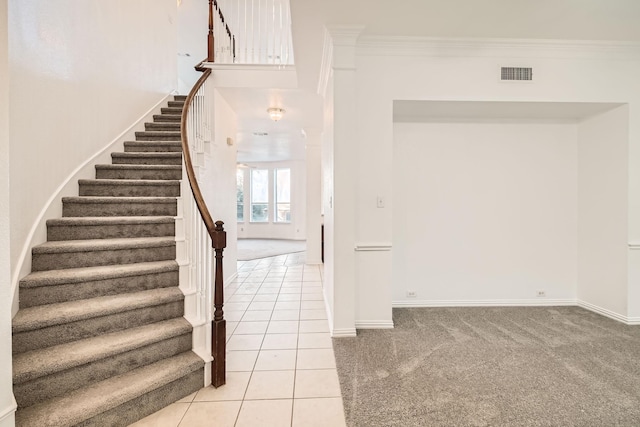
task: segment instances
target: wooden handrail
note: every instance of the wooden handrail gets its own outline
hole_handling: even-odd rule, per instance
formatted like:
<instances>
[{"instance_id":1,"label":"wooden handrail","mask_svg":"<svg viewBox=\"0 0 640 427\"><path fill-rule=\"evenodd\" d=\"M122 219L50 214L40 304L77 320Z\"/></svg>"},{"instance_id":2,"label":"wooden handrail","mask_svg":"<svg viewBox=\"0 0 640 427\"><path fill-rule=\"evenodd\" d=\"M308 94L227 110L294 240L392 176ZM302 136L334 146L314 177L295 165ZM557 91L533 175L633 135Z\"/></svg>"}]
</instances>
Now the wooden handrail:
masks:
<instances>
[{"instance_id":1,"label":"wooden handrail","mask_svg":"<svg viewBox=\"0 0 640 427\"><path fill-rule=\"evenodd\" d=\"M193 87L186 99L181 118L181 143L185 170L196 205L210 237L215 254L215 270L213 291L214 305L214 314L211 323L212 334L211 338L212 346L211 352L213 357L211 377L212 385L218 387L226 383L226 323L223 310L224 298L223 251L226 246L226 233L221 220L214 223L199 186L194 170L189 147L188 134L188 116L194 98L211 74L211 69L204 69L203 74ZM195 68L202 68L202 63Z\"/></svg>"},{"instance_id":2,"label":"wooden handrail","mask_svg":"<svg viewBox=\"0 0 640 427\"><path fill-rule=\"evenodd\" d=\"M187 125L187 119L191 104L196 94L210 75L212 69L205 69L203 74L194 86L186 98L181 118L181 141L186 172L189 182L196 204L210 236L213 238L215 231L215 224L207 207L198 183L195 174L188 144Z\"/></svg>"}]
</instances>

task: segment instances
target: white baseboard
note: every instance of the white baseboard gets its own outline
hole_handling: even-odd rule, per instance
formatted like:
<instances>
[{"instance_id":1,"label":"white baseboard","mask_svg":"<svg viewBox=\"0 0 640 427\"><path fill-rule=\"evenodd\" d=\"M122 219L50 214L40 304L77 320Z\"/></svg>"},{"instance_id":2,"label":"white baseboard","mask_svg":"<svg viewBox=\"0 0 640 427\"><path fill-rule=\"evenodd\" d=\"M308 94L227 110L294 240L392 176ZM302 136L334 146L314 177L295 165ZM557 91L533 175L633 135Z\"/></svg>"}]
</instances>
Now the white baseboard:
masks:
<instances>
[{"instance_id":1,"label":"white baseboard","mask_svg":"<svg viewBox=\"0 0 640 427\"><path fill-rule=\"evenodd\" d=\"M12 395L12 402L10 403L4 408L0 412L0 427L13 427L15 424L15 412L17 409L17 404L14 397Z\"/></svg>"},{"instance_id":2,"label":"white baseboard","mask_svg":"<svg viewBox=\"0 0 640 427\"><path fill-rule=\"evenodd\" d=\"M640 325L640 318L631 318L625 315L620 314L587 302L581 300L577 300L577 305L582 308L623 323L630 325Z\"/></svg>"},{"instance_id":3,"label":"white baseboard","mask_svg":"<svg viewBox=\"0 0 640 427\"><path fill-rule=\"evenodd\" d=\"M628 325L640 325L640 317L629 317L581 300L565 299L545 299L501 300L436 300L408 301L394 301L391 305L395 308L424 308L447 307L502 307L511 306L515 307L520 306L577 306Z\"/></svg>"},{"instance_id":4,"label":"white baseboard","mask_svg":"<svg viewBox=\"0 0 640 427\"><path fill-rule=\"evenodd\" d=\"M576 300L572 299L554 299L541 298L537 299L524 299L470 300L427 300L405 301L393 301L391 306L395 308L408 307L424 308L429 307L470 307L513 306L576 306Z\"/></svg>"},{"instance_id":5,"label":"white baseboard","mask_svg":"<svg viewBox=\"0 0 640 427\"><path fill-rule=\"evenodd\" d=\"M356 328L341 328L339 329L332 329L331 332L331 337L336 338L353 337L357 337Z\"/></svg>"},{"instance_id":6,"label":"white baseboard","mask_svg":"<svg viewBox=\"0 0 640 427\"><path fill-rule=\"evenodd\" d=\"M356 329L393 329L394 325L393 321L378 321L373 320L369 321L356 321L355 324Z\"/></svg>"}]
</instances>

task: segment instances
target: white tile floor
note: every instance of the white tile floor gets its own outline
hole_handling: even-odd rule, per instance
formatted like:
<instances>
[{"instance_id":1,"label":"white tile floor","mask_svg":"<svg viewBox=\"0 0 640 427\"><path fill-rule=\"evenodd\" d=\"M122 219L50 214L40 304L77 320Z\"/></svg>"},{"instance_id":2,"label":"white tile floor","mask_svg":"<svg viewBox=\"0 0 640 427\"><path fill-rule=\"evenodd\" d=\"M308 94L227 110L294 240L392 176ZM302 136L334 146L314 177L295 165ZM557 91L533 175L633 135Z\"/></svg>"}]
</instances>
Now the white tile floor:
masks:
<instances>
[{"instance_id":1,"label":"white tile floor","mask_svg":"<svg viewBox=\"0 0 640 427\"><path fill-rule=\"evenodd\" d=\"M318 266L304 264L304 252L238 263L238 278L225 289L225 314L227 321L227 384L217 389L207 387L134 424L135 427L195 427L199 426L234 427L340 427L345 425L341 395L322 292L322 269Z\"/></svg>"}]
</instances>

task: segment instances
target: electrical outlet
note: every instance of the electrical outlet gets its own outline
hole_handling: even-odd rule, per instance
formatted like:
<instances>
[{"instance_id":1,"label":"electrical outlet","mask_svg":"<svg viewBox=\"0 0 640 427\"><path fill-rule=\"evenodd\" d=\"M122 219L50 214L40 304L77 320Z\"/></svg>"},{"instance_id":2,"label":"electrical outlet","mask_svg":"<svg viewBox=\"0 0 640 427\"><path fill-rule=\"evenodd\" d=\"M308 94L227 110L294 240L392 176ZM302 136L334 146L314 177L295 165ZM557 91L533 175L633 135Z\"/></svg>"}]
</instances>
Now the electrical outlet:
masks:
<instances>
[{"instance_id":1,"label":"electrical outlet","mask_svg":"<svg viewBox=\"0 0 640 427\"><path fill-rule=\"evenodd\" d=\"M378 208L384 208L385 206L385 202L383 197L381 196L377 196L377 201L376 199L377 207Z\"/></svg>"},{"instance_id":2,"label":"electrical outlet","mask_svg":"<svg viewBox=\"0 0 640 427\"><path fill-rule=\"evenodd\" d=\"M546 297L546 293L545 290L537 290L536 295L538 297Z\"/></svg>"},{"instance_id":3,"label":"electrical outlet","mask_svg":"<svg viewBox=\"0 0 640 427\"><path fill-rule=\"evenodd\" d=\"M417 296L417 292L412 290L408 290L406 293L406 296L409 298L416 298Z\"/></svg>"}]
</instances>

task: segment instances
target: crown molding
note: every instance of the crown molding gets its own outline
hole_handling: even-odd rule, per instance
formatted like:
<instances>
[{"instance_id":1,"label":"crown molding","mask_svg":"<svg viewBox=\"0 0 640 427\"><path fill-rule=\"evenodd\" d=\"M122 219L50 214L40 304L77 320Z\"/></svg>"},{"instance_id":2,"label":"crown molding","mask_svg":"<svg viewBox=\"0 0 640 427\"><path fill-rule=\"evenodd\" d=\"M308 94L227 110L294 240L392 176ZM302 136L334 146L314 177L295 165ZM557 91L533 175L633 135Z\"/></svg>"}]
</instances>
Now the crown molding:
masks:
<instances>
[{"instance_id":1,"label":"crown molding","mask_svg":"<svg viewBox=\"0 0 640 427\"><path fill-rule=\"evenodd\" d=\"M330 35L332 42L334 46L355 46L357 41L365 27L364 25L328 25L325 27L326 33Z\"/></svg>"},{"instance_id":2,"label":"crown molding","mask_svg":"<svg viewBox=\"0 0 640 427\"><path fill-rule=\"evenodd\" d=\"M590 59L640 60L640 43L634 42L610 41L558 40L528 39L463 38L442 38L420 37L390 36L361 36L357 42L357 51L359 55L382 56L407 56L452 57L462 56L469 57L487 57L502 56L523 58L536 57Z\"/></svg>"},{"instance_id":3,"label":"crown molding","mask_svg":"<svg viewBox=\"0 0 640 427\"><path fill-rule=\"evenodd\" d=\"M324 35L322 53L317 93L323 97L325 97L332 70L333 45L330 34L327 28L325 28Z\"/></svg>"}]
</instances>

